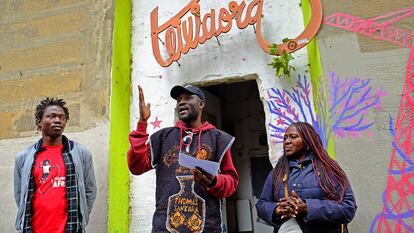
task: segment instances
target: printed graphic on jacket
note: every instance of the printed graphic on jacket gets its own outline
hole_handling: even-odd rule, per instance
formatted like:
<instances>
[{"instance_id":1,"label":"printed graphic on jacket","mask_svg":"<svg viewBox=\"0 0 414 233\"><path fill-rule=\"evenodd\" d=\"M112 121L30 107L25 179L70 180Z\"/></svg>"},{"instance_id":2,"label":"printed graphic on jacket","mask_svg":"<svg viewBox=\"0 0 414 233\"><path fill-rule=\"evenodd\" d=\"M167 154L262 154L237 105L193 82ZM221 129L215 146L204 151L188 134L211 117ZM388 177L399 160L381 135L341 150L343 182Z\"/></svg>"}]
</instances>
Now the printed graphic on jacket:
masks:
<instances>
[{"instance_id":1,"label":"printed graphic on jacket","mask_svg":"<svg viewBox=\"0 0 414 233\"><path fill-rule=\"evenodd\" d=\"M194 192L194 178L190 169L179 166L176 170L176 178L179 182L180 188L179 192L169 197L167 213L167 229L171 232L177 233L184 232L189 232L198 233L203 231L205 220L205 200ZM204 159L202 160L210 159L211 155L210 150L207 145L202 145L200 149L195 156L198 159ZM177 150L174 151L177 153L170 153L173 154L178 154ZM176 159L174 162L178 162ZM167 156L163 158L170 157Z\"/></svg>"},{"instance_id":2,"label":"printed graphic on jacket","mask_svg":"<svg viewBox=\"0 0 414 233\"><path fill-rule=\"evenodd\" d=\"M197 233L202 232L204 227L205 213L205 200L198 195L194 191L194 180L192 175L187 176L177 176L180 186L180 191L176 194L169 197L167 215L167 229L171 232L177 233L184 232L190 232Z\"/></svg>"},{"instance_id":3,"label":"printed graphic on jacket","mask_svg":"<svg viewBox=\"0 0 414 233\"><path fill-rule=\"evenodd\" d=\"M208 193L206 188L194 181L193 171L190 169L180 166L178 160L179 152L186 153L198 159L211 160L209 161L220 162L226 151L231 145L234 139L229 135L221 131L216 129L211 125L207 123L202 129L192 131L191 133L185 131L185 128L175 127L165 128L156 132L150 136L151 158L152 165L156 170L156 182L157 186L156 195L156 205L157 207L153 216L153 232L194 233L202 232L217 233L222 232L222 225L220 200L214 196ZM187 139L192 136L192 140ZM187 137L186 141L183 137Z\"/></svg>"}]
</instances>

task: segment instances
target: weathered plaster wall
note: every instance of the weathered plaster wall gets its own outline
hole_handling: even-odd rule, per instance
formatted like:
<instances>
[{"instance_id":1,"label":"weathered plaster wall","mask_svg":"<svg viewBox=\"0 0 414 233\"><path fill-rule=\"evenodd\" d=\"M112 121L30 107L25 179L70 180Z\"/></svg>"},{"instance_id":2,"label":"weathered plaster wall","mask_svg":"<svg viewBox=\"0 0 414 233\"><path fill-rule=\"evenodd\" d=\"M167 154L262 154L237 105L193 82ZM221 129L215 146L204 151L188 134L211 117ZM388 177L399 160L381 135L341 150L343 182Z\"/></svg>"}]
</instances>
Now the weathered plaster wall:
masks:
<instances>
[{"instance_id":1,"label":"weathered plaster wall","mask_svg":"<svg viewBox=\"0 0 414 233\"><path fill-rule=\"evenodd\" d=\"M104 0L100 1L80 1L76 0L60 1L18 1L6 0L0 2L0 85L1 89L0 96L0 138L12 138L31 135L35 127L33 123L32 110L40 99L46 96L56 96L63 97L68 103L72 113L71 130L76 131L95 127L97 122L108 119L109 82L112 17L112 2Z\"/></svg>"},{"instance_id":2,"label":"weathered plaster wall","mask_svg":"<svg viewBox=\"0 0 414 233\"><path fill-rule=\"evenodd\" d=\"M135 129L138 118L137 84L143 85L146 101L152 104L152 115L149 120L148 131L152 133L159 129L155 124L160 122L160 127L172 126L174 122L174 113L175 101L169 95L170 90L174 85L192 83L199 84L232 82L248 75L255 74L259 89L260 95L264 105L266 118L266 125L274 119L269 112L266 102L267 90L274 87L287 88L295 83L297 74L308 74L308 60L306 50L299 50L295 55L294 66L298 69L291 79L275 79L274 72L267 64L271 62L271 58L262 51L257 42L253 27L251 26L243 30L238 29L233 21L233 29L228 33L219 36L220 44L213 38L197 48L182 56L178 64L174 63L167 68L160 67L154 58L151 46L150 21L150 13L157 5L159 9L159 24L163 24L182 9L189 1L135 1L133 7L133 36L132 40L133 54L132 74L133 80L133 92L131 110L131 129ZM286 37L296 37L303 29L303 18L299 0L293 1L264 1L262 24L265 38L270 41L279 42ZM131 232L150 232L152 215L155 205L154 201L155 179L154 170L137 177L131 177ZM202 16L213 7L217 11L221 8L227 8L229 3L216 0L211 1L200 1ZM281 145L272 144L269 140L272 156L277 156ZM165 40L162 34L159 39Z\"/></svg>"},{"instance_id":3,"label":"weathered plaster wall","mask_svg":"<svg viewBox=\"0 0 414 233\"><path fill-rule=\"evenodd\" d=\"M98 198L91 216L92 220L87 232L107 232L107 189L109 142L109 113L110 67L112 40L113 1L103 0L96 1L78 0L52 1L5 0L0 2L0 150L0 157L5 161L0 164L0 181L4 191L0 195L1 204L0 227L2 232L13 232L15 215L17 210L13 198L13 172L15 154L36 141L40 136L35 134L34 109L40 100L46 96L57 96L66 100L70 111L70 121L65 131L70 137L87 146L92 151L98 184Z\"/></svg>"}]
</instances>

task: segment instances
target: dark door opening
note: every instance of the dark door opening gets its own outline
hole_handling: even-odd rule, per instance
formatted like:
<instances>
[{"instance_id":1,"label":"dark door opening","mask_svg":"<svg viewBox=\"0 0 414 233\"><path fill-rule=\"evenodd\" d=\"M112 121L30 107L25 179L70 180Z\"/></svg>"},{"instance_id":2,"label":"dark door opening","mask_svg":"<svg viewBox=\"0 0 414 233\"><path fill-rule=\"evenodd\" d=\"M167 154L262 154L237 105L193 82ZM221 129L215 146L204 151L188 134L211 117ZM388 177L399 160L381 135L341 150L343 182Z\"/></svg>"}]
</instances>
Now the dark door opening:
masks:
<instances>
[{"instance_id":1,"label":"dark door opening","mask_svg":"<svg viewBox=\"0 0 414 233\"><path fill-rule=\"evenodd\" d=\"M249 81L227 84L222 84L203 87L207 94L207 100L203 118L216 125L216 127L225 131L236 137L235 142L232 147L232 154L233 162L239 174L239 186L236 192L224 201L223 218L226 224L227 232L261 232L259 233L273 232L273 228L266 226L258 221L255 205L260 195L265 179L272 168L269 160L265 124L265 118L263 104L260 97L256 81Z\"/></svg>"}]
</instances>

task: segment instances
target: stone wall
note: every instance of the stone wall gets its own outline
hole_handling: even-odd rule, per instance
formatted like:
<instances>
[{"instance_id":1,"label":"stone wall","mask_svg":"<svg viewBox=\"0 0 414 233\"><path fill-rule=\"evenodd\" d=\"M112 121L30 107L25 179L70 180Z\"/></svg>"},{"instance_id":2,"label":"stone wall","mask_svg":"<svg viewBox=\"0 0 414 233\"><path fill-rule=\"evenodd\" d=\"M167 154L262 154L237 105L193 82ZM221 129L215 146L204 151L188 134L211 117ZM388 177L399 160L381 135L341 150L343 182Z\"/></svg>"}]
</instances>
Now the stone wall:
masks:
<instances>
[{"instance_id":1,"label":"stone wall","mask_svg":"<svg viewBox=\"0 0 414 233\"><path fill-rule=\"evenodd\" d=\"M17 210L13 197L13 171L15 154L39 139L40 135L35 133L34 110L39 101L46 96L65 98L70 111L70 119L65 132L71 138L87 146L93 154L94 165L98 184L98 197L94 207L88 232L105 232L107 228L107 185L109 142L109 106L113 11L113 2L105 0L92 1L78 0L35 1L27 0L5 0L0 2L0 116L0 155L4 162L0 166L0 182L6 191L0 195L0 199L4 206L0 219L1 232L13 232L15 215Z\"/></svg>"}]
</instances>

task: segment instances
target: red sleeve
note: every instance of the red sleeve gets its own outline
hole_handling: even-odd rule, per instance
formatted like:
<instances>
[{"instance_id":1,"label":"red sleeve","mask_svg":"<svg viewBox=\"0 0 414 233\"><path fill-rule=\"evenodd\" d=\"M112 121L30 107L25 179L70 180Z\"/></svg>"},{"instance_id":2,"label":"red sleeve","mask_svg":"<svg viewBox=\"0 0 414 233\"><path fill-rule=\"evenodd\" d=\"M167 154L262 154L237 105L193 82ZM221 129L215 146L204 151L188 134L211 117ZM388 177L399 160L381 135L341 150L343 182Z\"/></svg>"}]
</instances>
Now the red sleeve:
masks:
<instances>
[{"instance_id":1,"label":"red sleeve","mask_svg":"<svg viewBox=\"0 0 414 233\"><path fill-rule=\"evenodd\" d=\"M139 175L144 173L152 169L151 162L151 151L150 147L147 142L148 138L147 127L147 123L142 122L138 122L137 126L137 130L132 131L129 136L130 146L128 153L128 166L131 173L135 175Z\"/></svg>"},{"instance_id":2,"label":"red sleeve","mask_svg":"<svg viewBox=\"0 0 414 233\"><path fill-rule=\"evenodd\" d=\"M230 195L234 193L238 186L239 177L237 172L233 164L230 149L228 149L223 158L220 165L220 173L216 175L216 184L214 187L210 188L207 189L207 192L211 195L215 197L220 199L229 197Z\"/></svg>"}]
</instances>

